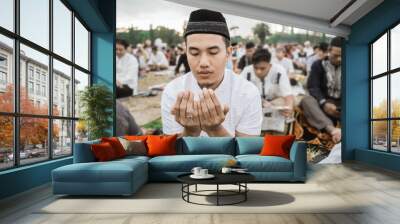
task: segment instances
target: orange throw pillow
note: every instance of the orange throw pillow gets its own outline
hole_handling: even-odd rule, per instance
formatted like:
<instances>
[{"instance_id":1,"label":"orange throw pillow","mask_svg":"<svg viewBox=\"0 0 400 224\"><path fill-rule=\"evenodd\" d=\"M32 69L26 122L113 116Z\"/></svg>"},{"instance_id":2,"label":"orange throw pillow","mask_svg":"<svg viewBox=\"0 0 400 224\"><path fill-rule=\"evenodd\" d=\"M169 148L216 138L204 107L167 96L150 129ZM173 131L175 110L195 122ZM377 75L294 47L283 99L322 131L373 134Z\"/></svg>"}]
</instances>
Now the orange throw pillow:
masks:
<instances>
[{"instance_id":1,"label":"orange throw pillow","mask_svg":"<svg viewBox=\"0 0 400 224\"><path fill-rule=\"evenodd\" d=\"M176 153L176 149L175 145L176 143L177 135L151 135L153 136L148 136L147 140L146 140L148 148L148 156L155 157L155 156L170 155L175 155Z\"/></svg>"},{"instance_id":2,"label":"orange throw pillow","mask_svg":"<svg viewBox=\"0 0 400 224\"><path fill-rule=\"evenodd\" d=\"M101 142L106 142L110 143L110 144L114 150L115 154L116 154L117 158L125 157L126 155L126 151L123 146L120 142L118 138L116 137L103 137L101 140Z\"/></svg>"},{"instance_id":3,"label":"orange throw pillow","mask_svg":"<svg viewBox=\"0 0 400 224\"><path fill-rule=\"evenodd\" d=\"M260 155L265 156L278 156L283 157L289 159L290 157L290 149L292 145L295 140L295 135L278 136L274 135L265 135L264 138L264 142L263 147L260 153Z\"/></svg>"},{"instance_id":4,"label":"orange throw pillow","mask_svg":"<svg viewBox=\"0 0 400 224\"><path fill-rule=\"evenodd\" d=\"M113 148L111 144L107 142L102 142L104 143L94 144L91 145L91 149L97 161L103 162L104 161L108 161L116 159L117 157Z\"/></svg>"},{"instance_id":5,"label":"orange throw pillow","mask_svg":"<svg viewBox=\"0 0 400 224\"><path fill-rule=\"evenodd\" d=\"M145 140L149 137L147 135L139 136L130 136L126 135L128 136L124 136L125 139L131 141L141 140L142 141L147 141Z\"/></svg>"}]
</instances>

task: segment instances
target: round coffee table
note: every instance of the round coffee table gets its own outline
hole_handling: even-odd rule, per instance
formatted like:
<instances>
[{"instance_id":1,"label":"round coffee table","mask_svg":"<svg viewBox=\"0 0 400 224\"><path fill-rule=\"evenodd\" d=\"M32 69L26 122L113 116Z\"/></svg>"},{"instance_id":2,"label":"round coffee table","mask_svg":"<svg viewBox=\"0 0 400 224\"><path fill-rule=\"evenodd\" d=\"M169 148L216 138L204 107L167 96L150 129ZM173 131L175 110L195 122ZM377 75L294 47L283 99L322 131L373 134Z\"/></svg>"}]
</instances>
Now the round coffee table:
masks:
<instances>
[{"instance_id":1,"label":"round coffee table","mask_svg":"<svg viewBox=\"0 0 400 224\"><path fill-rule=\"evenodd\" d=\"M219 173L213 174L215 177L211 179L194 179L190 177L191 173L179 175L177 178L182 184L181 190L182 192L182 199L189 203L203 205L215 205L219 206L226 205L232 205L244 202L247 200L247 193L249 190L246 184L255 180L255 178L253 175L246 173L231 173L225 174ZM190 200L190 196L216 197L216 204L209 204L197 203ZM229 203L221 203L221 197L231 197L234 196L240 196L239 200ZM198 190L196 185L215 185L217 189L213 190ZM234 185L238 186L237 190L228 190L220 189L220 185ZM194 186L192 185L196 186L194 191L190 191L190 186ZM210 192L214 192L216 194L205 194Z\"/></svg>"}]
</instances>

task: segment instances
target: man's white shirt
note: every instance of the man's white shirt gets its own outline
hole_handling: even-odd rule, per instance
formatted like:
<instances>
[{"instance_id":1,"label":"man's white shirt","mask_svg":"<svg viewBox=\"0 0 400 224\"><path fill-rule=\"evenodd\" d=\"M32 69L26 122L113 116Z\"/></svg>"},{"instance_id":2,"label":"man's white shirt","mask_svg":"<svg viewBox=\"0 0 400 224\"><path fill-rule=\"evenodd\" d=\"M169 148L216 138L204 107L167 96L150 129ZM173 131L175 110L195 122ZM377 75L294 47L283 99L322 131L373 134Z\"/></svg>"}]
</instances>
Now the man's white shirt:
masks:
<instances>
[{"instance_id":1,"label":"man's white shirt","mask_svg":"<svg viewBox=\"0 0 400 224\"><path fill-rule=\"evenodd\" d=\"M264 77L264 91L266 99L270 100L274 99L278 97L283 97L288 96L293 94L289 79L285 70L281 65L275 64L272 63L269 71L266 77ZM255 85L259 91L262 96L263 90L262 92L263 85L262 80L256 76L253 65L249 65L244 68L240 75L245 79L247 79Z\"/></svg>"},{"instance_id":2,"label":"man's white shirt","mask_svg":"<svg viewBox=\"0 0 400 224\"><path fill-rule=\"evenodd\" d=\"M158 50L157 50L156 54L151 53L150 56L148 64L153 65L161 65L168 66L168 61L166 57L162 51Z\"/></svg>"},{"instance_id":3,"label":"man's white shirt","mask_svg":"<svg viewBox=\"0 0 400 224\"><path fill-rule=\"evenodd\" d=\"M282 66L286 71L286 73L292 73L294 72L294 68L293 61L291 59L284 57L283 59L279 60L278 58L274 58L274 61L273 59L272 64L278 64Z\"/></svg>"},{"instance_id":4,"label":"man's white shirt","mask_svg":"<svg viewBox=\"0 0 400 224\"><path fill-rule=\"evenodd\" d=\"M219 86L214 91L221 105L227 105L229 110L222 125L232 136L235 136L235 131L245 134L252 135L260 135L262 119L262 109L261 98L258 89L251 83L231 71L227 69L225 72L223 80ZM195 95L195 100L198 100L198 96L201 94L202 90L198 84L196 79L192 72L190 72L175 79L168 83L163 92L161 102L161 107L163 130L164 134L173 134L183 132L183 127L175 121L175 117L171 114L171 110L175 104L178 93L187 90L192 91ZM200 135L203 136L208 136L203 130Z\"/></svg>"},{"instance_id":5,"label":"man's white shirt","mask_svg":"<svg viewBox=\"0 0 400 224\"><path fill-rule=\"evenodd\" d=\"M116 76L117 80L123 84L127 85L134 90L134 94L137 94L138 90L138 79L139 65L137 60L134 56L129 53L125 53L121 58L117 57L116 58Z\"/></svg>"}]
</instances>

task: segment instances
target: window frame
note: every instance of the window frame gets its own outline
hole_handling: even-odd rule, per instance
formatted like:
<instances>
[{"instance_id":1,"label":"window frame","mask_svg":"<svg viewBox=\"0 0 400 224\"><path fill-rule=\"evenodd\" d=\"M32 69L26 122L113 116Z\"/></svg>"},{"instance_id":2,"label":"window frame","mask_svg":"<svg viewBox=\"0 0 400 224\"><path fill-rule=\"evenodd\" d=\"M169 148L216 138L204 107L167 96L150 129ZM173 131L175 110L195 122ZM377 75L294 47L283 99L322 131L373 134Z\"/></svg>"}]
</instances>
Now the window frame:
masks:
<instances>
[{"instance_id":1,"label":"window frame","mask_svg":"<svg viewBox=\"0 0 400 224\"><path fill-rule=\"evenodd\" d=\"M53 14L53 0L47 0L49 5L49 45L48 49L39 45L20 35L20 0L13 0L14 19L14 30L12 31L0 26L0 35L12 39L13 45L12 59L13 63L11 69L14 81L14 89L13 112L0 112L0 116L8 117L12 117L13 121L13 166L0 168L0 172L25 166L29 166L34 164L41 163L51 160L73 156L75 139L75 126L80 117L75 117L75 108L71 107L71 115L59 116L53 115L53 59L54 59L71 67L71 90L72 95L71 104L74 105L75 101L75 90L74 86L75 78L75 69L76 69L88 75L89 81L88 86L92 86L91 57L91 43L92 31L79 15L72 8L65 0L59 0L67 9L71 11L71 16L70 20L71 24L71 58L68 59L54 52L53 45L53 23L54 19ZM47 82L45 86L46 94L48 98L48 113L45 115L21 113L20 108L20 63L20 45L22 44L48 56L49 61L48 66ZM36 162L21 164L20 153L20 119L25 117L30 118L46 118L48 123L47 149L48 153L47 158ZM53 155L54 151L53 143L53 121L61 120L70 121L72 131L71 136L71 153L67 155L57 156ZM88 32L88 70L75 63L75 18L79 21ZM36 81L36 68L33 72L33 82L35 87ZM30 79L30 75L27 71L26 78L27 83ZM42 84L41 75L38 83Z\"/></svg>"},{"instance_id":2,"label":"window frame","mask_svg":"<svg viewBox=\"0 0 400 224\"><path fill-rule=\"evenodd\" d=\"M374 39L368 43L369 51L369 101L369 149L375 151L384 152L394 154L400 154L400 152L392 152L392 129L391 125L393 121L400 121L400 117L393 117L392 114L391 83L392 75L396 75L396 73L400 72L400 67L395 68L391 69L391 50L392 52L391 43L391 33L392 29L400 25L400 21L397 21L386 29ZM377 79L382 77L386 77L387 95L387 102L386 109L387 111L386 118L373 118L373 81ZM387 36L387 64L386 71L382 73L374 75L373 72L373 44L386 34ZM387 138L386 139L386 150L381 150L374 148L374 143L373 122L377 121L386 121L387 130L386 131Z\"/></svg>"}]
</instances>

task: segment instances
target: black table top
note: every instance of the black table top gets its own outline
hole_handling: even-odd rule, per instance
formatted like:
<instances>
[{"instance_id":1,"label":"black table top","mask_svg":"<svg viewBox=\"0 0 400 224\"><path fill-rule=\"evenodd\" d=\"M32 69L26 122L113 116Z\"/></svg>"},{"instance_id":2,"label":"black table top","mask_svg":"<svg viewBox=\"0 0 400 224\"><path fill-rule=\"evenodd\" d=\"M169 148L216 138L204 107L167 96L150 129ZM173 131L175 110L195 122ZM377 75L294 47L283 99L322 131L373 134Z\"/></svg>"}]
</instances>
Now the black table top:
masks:
<instances>
[{"instance_id":1,"label":"black table top","mask_svg":"<svg viewBox=\"0 0 400 224\"><path fill-rule=\"evenodd\" d=\"M219 173L211 173L216 177L209 179L194 179L189 176L193 173L188 173L186 174L178 175L177 180L183 183L190 184L227 184L246 183L251 182L255 180L254 176L248 173L225 173L227 174Z\"/></svg>"}]
</instances>

